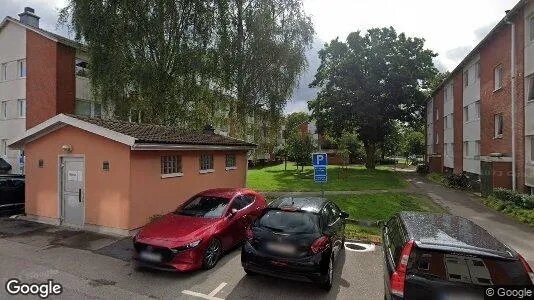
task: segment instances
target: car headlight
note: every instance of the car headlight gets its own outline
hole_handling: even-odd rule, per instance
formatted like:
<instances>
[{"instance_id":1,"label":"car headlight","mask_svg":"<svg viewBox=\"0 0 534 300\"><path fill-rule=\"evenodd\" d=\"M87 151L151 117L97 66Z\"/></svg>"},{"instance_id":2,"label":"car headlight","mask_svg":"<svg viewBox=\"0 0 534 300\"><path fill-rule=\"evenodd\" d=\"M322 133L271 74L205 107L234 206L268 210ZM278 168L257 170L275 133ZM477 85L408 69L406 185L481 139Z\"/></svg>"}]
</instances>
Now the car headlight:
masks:
<instances>
[{"instance_id":1,"label":"car headlight","mask_svg":"<svg viewBox=\"0 0 534 300\"><path fill-rule=\"evenodd\" d=\"M175 254L180 252L183 251L197 247L201 242L203 240L196 240L198 241L194 241L187 244L186 245L171 249L171 251Z\"/></svg>"}]
</instances>

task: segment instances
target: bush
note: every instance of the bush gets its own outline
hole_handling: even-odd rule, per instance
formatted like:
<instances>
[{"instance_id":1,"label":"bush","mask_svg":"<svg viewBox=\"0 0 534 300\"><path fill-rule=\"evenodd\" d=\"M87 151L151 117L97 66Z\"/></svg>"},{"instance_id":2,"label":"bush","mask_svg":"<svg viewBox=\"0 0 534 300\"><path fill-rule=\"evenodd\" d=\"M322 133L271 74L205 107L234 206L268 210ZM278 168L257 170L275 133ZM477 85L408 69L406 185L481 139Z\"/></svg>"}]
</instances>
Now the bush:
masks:
<instances>
[{"instance_id":1,"label":"bush","mask_svg":"<svg viewBox=\"0 0 534 300\"><path fill-rule=\"evenodd\" d=\"M387 159L381 159L377 160L377 164L380 165L393 165L398 163L399 162L395 159L389 158L385 158Z\"/></svg>"},{"instance_id":2,"label":"bush","mask_svg":"<svg viewBox=\"0 0 534 300\"><path fill-rule=\"evenodd\" d=\"M527 209L534 209L534 196L525 195L511 190L499 188L493 192L493 196L499 201L505 204L507 207L514 206Z\"/></svg>"},{"instance_id":3,"label":"bush","mask_svg":"<svg viewBox=\"0 0 534 300\"><path fill-rule=\"evenodd\" d=\"M465 175L465 174L458 175L453 173L446 175L447 185L450 187L458 189L469 189L470 187L469 180Z\"/></svg>"},{"instance_id":4,"label":"bush","mask_svg":"<svg viewBox=\"0 0 534 300\"><path fill-rule=\"evenodd\" d=\"M429 165L427 164L418 164L417 167L416 172L420 174L428 174L430 171Z\"/></svg>"}]
</instances>

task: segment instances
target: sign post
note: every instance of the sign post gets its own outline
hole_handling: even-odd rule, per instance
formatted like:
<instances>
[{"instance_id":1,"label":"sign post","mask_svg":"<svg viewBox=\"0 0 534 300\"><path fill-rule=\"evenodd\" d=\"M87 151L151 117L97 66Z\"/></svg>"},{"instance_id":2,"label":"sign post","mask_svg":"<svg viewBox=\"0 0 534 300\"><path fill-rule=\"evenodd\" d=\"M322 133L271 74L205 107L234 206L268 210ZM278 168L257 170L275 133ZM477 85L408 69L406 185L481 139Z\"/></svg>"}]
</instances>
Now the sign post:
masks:
<instances>
[{"instance_id":1,"label":"sign post","mask_svg":"<svg viewBox=\"0 0 534 300\"><path fill-rule=\"evenodd\" d=\"M327 153L313 153L312 156L312 164L314 168L314 182L321 184L321 196L324 197L324 185L327 181Z\"/></svg>"}]
</instances>

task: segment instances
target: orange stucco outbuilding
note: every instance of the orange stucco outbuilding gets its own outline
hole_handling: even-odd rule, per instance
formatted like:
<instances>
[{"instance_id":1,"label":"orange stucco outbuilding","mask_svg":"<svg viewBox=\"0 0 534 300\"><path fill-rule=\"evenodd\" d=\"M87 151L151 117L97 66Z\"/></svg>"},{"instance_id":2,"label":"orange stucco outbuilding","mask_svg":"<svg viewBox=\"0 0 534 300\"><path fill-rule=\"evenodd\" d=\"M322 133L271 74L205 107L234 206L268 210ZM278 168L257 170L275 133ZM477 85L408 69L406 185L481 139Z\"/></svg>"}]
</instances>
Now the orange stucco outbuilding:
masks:
<instances>
[{"instance_id":1,"label":"orange stucco outbuilding","mask_svg":"<svg viewBox=\"0 0 534 300\"><path fill-rule=\"evenodd\" d=\"M24 149L26 158L26 213L29 218L48 223L60 224L98 231L126 235L149 222L151 216L170 212L194 194L207 189L221 187L245 187L246 181L248 152L256 146L240 140L218 135L212 131L196 132L173 127L90 118L60 114L27 131L25 135L10 142L10 147Z\"/></svg>"}]
</instances>

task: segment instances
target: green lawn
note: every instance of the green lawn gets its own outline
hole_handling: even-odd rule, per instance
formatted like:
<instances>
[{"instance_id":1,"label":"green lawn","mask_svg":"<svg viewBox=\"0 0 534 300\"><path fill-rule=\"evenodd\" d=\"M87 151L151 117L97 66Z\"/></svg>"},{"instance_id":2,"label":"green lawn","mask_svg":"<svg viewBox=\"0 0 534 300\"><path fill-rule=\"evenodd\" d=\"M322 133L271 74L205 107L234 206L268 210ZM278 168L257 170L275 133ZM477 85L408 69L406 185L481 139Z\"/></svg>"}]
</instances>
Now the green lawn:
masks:
<instances>
[{"instance_id":1,"label":"green lawn","mask_svg":"<svg viewBox=\"0 0 534 300\"><path fill-rule=\"evenodd\" d=\"M305 167L303 172L299 170L291 163L288 163L286 172L283 164L275 166L249 169L247 177L247 187L260 191L292 191L296 192L313 191L321 191L321 185L313 182L313 167L309 166ZM339 166L328 166L328 181L324 186L325 190L330 191L348 191L369 190L392 189L404 188L407 184L400 175L388 170L367 170L362 166L351 166L342 171Z\"/></svg>"},{"instance_id":2,"label":"green lawn","mask_svg":"<svg viewBox=\"0 0 534 300\"><path fill-rule=\"evenodd\" d=\"M343 210L349 213L350 219L361 220L387 220L396 213L402 211L438 212L436 213L446 212L443 208L436 204L430 199L424 196L404 193L387 193L383 194L368 194L347 196L345 195L327 196L328 199L334 202ZM374 242L380 242L380 235L381 229L377 227L366 227L348 223L346 227L346 238L358 240L368 240Z\"/></svg>"}]
</instances>

